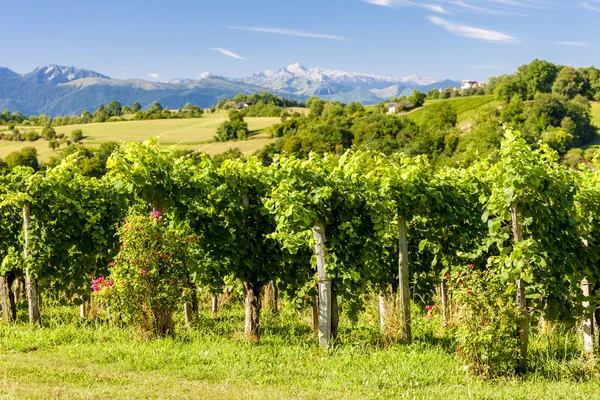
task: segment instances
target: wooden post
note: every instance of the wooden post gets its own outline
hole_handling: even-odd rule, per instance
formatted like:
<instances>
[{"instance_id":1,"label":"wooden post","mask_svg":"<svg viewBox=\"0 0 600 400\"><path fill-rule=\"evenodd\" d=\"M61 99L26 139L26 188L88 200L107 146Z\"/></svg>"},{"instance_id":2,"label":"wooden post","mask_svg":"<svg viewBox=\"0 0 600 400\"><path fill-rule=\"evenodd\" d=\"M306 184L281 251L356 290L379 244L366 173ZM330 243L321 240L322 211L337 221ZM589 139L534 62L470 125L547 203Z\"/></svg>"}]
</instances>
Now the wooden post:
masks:
<instances>
[{"instance_id":1,"label":"wooden post","mask_svg":"<svg viewBox=\"0 0 600 400\"><path fill-rule=\"evenodd\" d=\"M185 323L188 327L191 326L193 319L193 312L192 307L193 309L191 302L186 297L186 300L183 305L183 308ZM189 282L189 278L187 275L185 278L185 282L184 284L187 289L190 289L191 286ZM191 298L191 293L190 296Z\"/></svg>"},{"instance_id":2,"label":"wooden post","mask_svg":"<svg viewBox=\"0 0 600 400\"><path fill-rule=\"evenodd\" d=\"M401 338L406 344L410 344L412 339L410 300L410 278L408 264L408 250L407 227L407 222L405 216L399 216L398 221L399 243L399 284L400 316L400 332Z\"/></svg>"},{"instance_id":3,"label":"wooden post","mask_svg":"<svg viewBox=\"0 0 600 400\"><path fill-rule=\"evenodd\" d=\"M81 295L77 295L81 303L79 307L80 320L85 320L86 316L86 303L84 297Z\"/></svg>"},{"instance_id":4,"label":"wooden post","mask_svg":"<svg viewBox=\"0 0 600 400\"><path fill-rule=\"evenodd\" d=\"M212 294L211 297L211 312L214 317L217 314L218 310L219 298L218 294Z\"/></svg>"},{"instance_id":5,"label":"wooden post","mask_svg":"<svg viewBox=\"0 0 600 400\"><path fill-rule=\"evenodd\" d=\"M518 372L522 375L526 373L527 369L528 338L529 326L529 314L527 310L525 283L522 279L516 280L516 303L520 310L521 315L518 322L517 329L517 339L519 344L518 367ZM517 204L513 202L511 209L512 227L515 245L516 244L522 241L522 227L519 221L519 213Z\"/></svg>"},{"instance_id":6,"label":"wooden post","mask_svg":"<svg viewBox=\"0 0 600 400\"><path fill-rule=\"evenodd\" d=\"M8 281L9 281L8 277L8 275L0 276L0 298L2 310L2 315L3 323L8 323L12 321L12 308L10 302L10 297L9 293L11 292Z\"/></svg>"},{"instance_id":7,"label":"wooden post","mask_svg":"<svg viewBox=\"0 0 600 400\"><path fill-rule=\"evenodd\" d=\"M319 320L318 324L319 336L319 342L322 347L329 348L331 344L332 312L332 306L331 297L332 293L331 286L331 282L327 274L326 261L326 249L325 251L326 235L325 228L322 222L317 222L313 227L313 234L316 241L315 246L315 251L317 262L318 281L319 311Z\"/></svg>"},{"instance_id":8,"label":"wooden post","mask_svg":"<svg viewBox=\"0 0 600 400\"><path fill-rule=\"evenodd\" d=\"M40 322L39 299L37 281L32 275L28 263L28 248L29 238L28 233L30 222L30 205L26 205L23 209L24 242L23 250L23 254L26 266L25 270L26 280L26 289L28 301L29 323L35 324Z\"/></svg>"},{"instance_id":9,"label":"wooden post","mask_svg":"<svg viewBox=\"0 0 600 400\"><path fill-rule=\"evenodd\" d=\"M386 328L387 310L387 298L384 292L382 291L381 291L378 297L379 308L380 326L382 332L385 332Z\"/></svg>"},{"instance_id":10,"label":"wooden post","mask_svg":"<svg viewBox=\"0 0 600 400\"><path fill-rule=\"evenodd\" d=\"M273 301L274 311L277 312L279 311L279 292L278 285L276 281L272 281L271 284L273 287Z\"/></svg>"},{"instance_id":11,"label":"wooden post","mask_svg":"<svg viewBox=\"0 0 600 400\"><path fill-rule=\"evenodd\" d=\"M440 285L440 294L442 305L442 318L446 320L448 320L450 315L449 314L447 287L443 281Z\"/></svg>"},{"instance_id":12,"label":"wooden post","mask_svg":"<svg viewBox=\"0 0 600 400\"><path fill-rule=\"evenodd\" d=\"M319 329L319 302L318 295L314 295L314 301L312 305L311 313L312 321L311 319L312 328L318 335ZM318 291L318 286L317 289Z\"/></svg>"},{"instance_id":13,"label":"wooden post","mask_svg":"<svg viewBox=\"0 0 600 400\"><path fill-rule=\"evenodd\" d=\"M594 327L593 322L594 316L592 311L590 308L590 300L584 300L582 304L584 309L583 327L584 343L584 351L590 355L594 356L594 349L595 345L594 336ZM582 289L584 298L588 299L590 296L590 284L585 278L581 284Z\"/></svg>"}]
</instances>

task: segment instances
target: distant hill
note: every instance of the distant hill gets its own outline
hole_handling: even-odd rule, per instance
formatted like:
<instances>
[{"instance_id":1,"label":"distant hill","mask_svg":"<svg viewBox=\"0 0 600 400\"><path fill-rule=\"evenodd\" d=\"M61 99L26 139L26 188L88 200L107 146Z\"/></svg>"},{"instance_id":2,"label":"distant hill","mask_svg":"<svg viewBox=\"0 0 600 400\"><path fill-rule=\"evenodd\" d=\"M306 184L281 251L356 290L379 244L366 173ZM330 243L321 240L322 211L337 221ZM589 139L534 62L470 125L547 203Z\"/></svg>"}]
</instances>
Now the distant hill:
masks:
<instances>
[{"instance_id":1,"label":"distant hill","mask_svg":"<svg viewBox=\"0 0 600 400\"><path fill-rule=\"evenodd\" d=\"M154 82L138 79L115 79L94 71L68 66L51 65L40 67L29 73L22 75L0 66L0 110L19 111L25 114L75 115L87 110L92 111L114 99L124 104L141 103L143 108L148 108L156 101L171 109L180 108L188 102L202 107L214 106L222 98L232 98L241 93L249 94L269 91L280 96L302 100L312 96L347 102L354 101L371 104L403 94L408 94L415 88L423 91L451 86L459 86L458 82L448 80L439 82L432 79L415 76L403 78L385 77L317 68L308 69L298 63L281 69L275 73L268 71L257 73L248 78L232 79L204 72L196 79L177 79L166 82Z\"/></svg>"}]
</instances>

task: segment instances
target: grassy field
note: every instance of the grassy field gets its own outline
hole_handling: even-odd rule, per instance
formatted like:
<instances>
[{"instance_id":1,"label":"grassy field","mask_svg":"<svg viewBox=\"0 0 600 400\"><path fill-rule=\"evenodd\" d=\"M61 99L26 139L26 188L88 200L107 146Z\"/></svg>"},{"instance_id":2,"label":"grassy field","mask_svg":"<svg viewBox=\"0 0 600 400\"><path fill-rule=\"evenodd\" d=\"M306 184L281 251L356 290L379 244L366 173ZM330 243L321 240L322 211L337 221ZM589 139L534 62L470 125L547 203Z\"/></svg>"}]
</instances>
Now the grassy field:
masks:
<instances>
[{"instance_id":1,"label":"grassy field","mask_svg":"<svg viewBox=\"0 0 600 400\"><path fill-rule=\"evenodd\" d=\"M593 373L585 374L578 359L579 348L566 347L564 336L533 337L531 362L536 370L521 380L515 378L484 380L469 373L444 340L434 337L422 318L414 321L416 340L412 345L382 346L374 314L353 326L343 317L339 341L331 351L320 350L308 325L308 311L301 316L290 307L277 314L267 310L263 313L261 344L249 344L243 338L243 309L241 303L230 303L216 318L204 311L192 329L179 329L173 337L151 341L137 341L130 330L111 327L101 322L78 323L77 309L64 307L44 310L44 327L40 329L19 324L0 327L0 397L5 399L40 398L109 399L186 398L219 399L394 399L404 398L431 399L598 399L598 380ZM553 341L557 347L551 350L540 344Z\"/></svg>"},{"instance_id":2,"label":"grassy field","mask_svg":"<svg viewBox=\"0 0 600 400\"><path fill-rule=\"evenodd\" d=\"M84 143L91 146L95 146L107 141L142 141L155 136L160 136L160 142L165 145L175 145L185 148L201 150L205 151L212 155L225 151L233 147L239 147L243 153L250 154L274 140L259 135L262 130L278 122L280 118L246 118L250 130L255 136L245 141L221 143L209 143L213 138L219 124L228 119L225 111L213 114L206 114L203 118L195 119L177 119L117 122L62 126L54 128L58 134L63 133L68 137L71 132L76 129L81 129L85 137ZM41 159L46 159L52 155L53 151L45 140L39 140L35 142L22 142L0 141L0 157L4 157L11 152L26 146L35 146ZM36 130L41 133L41 128L19 127L23 131Z\"/></svg>"},{"instance_id":3,"label":"grassy field","mask_svg":"<svg viewBox=\"0 0 600 400\"><path fill-rule=\"evenodd\" d=\"M445 101L451 104L454 108L458 115L459 123L464 121L472 117L472 111L477 109L494 101L494 95L486 95L484 96L478 96L460 97L444 100L434 100L426 103L425 107L408 114L411 119L417 123L421 123L424 116L424 111L426 107L436 102Z\"/></svg>"}]
</instances>

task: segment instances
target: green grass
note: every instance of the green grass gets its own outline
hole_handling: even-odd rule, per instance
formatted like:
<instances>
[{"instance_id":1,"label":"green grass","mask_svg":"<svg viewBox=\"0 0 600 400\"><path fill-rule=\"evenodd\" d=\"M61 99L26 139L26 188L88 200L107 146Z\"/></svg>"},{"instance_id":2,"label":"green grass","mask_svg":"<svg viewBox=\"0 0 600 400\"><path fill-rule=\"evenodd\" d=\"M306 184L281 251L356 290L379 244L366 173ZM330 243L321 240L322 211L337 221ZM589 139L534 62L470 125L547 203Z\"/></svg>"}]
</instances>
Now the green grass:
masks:
<instances>
[{"instance_id":1,"label":"green grass","mask_svg":"<svg viewBox=\"0 0 600 400\"><path fill-rule=\"evenodd\" d=\"M473 117L473 113L471 112L494 101L494 95L486 95L484 96L478 96L460 97L449 99L430 101L426 103L424 107L408 114L411 119L418 124L422 123L425 114L424 111L428 106L437 102L447 102L451 104L457 113L458 115L459 123Z\"/></svg>"},{"instance_id":2,"label":"green grass","mask_svg":"<svg viewBox=\"0 0 600 400\"><path fill-rule=\"evenodd\" d=\"M593 125L595 125L600 131L600 102L592 102L591 105L591 118ZM600 145L600 135L596 136L596 140L583 147L584 150L586 150L593 147L599 147Z\"/></svg>"},{"instance_id":3,"label":"green grass","mask_svg":"<svg viewBox=\"0 0 600 400\"><path fill-rule=\"evenodd\" d=\"M46 309L44 327L39 329L20 324L0 327L0 397L10 399L33 398L138 399L155 398L250 399L361 399L371 398L466 399L592 399L598 396L598 378L577 374L580 363L569 348L561 349L563 336L556 336L554 352L547 351L542 340L532 340L532 363L544 363L547 367L527 376L524 381L515 379L483 380L466 372L461 361L456 358L448 343L432 337L424 319L418 317L415 322L416 342L409 346L395 345L386 348L380 344L375 314L367 312L356 325L343 318L339 341L330 352L320 349L312 332L308 327L308 313L300 315L290 307L277 314L267 310L263 314L261 344L249 344L243 338L243 312L241 304L230 304L216 318L203 313L192 329L180 328L174 337L151 341L137 341L130 330L111 327L99 321L79 324L75 308Z\"/></svg>"},{"instance_id":4,"label":"green grass","mask_svg":"<svg viewBox=\"0 0 600 400\"><path fill-rule=\"evenodd\" d=\"M213 144L209 143L215 134L218 126L227 119L226 111L213 114L207 114L201 118L195 119L176 119L98 123L78 125L61 126L54 128L58 134L63 133L68 137L73 130L81 129L86 137L84 141L85 145L96 146L107 141L142 141L155 136L160 136L160 142L165 145L175 145L185 148L205 151L212 155L219 153L233 147L239 147L243 153L249 154L265 146L274 140L259 136L246 141ZM53 153L46 140L39 140L35 142L22 142L0 141L0 157L4 158L7 154L26 146L32 146L36 148L42 160L49 158ZM280 121L279 118L246 118L250 131L256 134ZM41 127L18 127L23 131L36 130L41 133Z\"/></svg>"}]
</instances>

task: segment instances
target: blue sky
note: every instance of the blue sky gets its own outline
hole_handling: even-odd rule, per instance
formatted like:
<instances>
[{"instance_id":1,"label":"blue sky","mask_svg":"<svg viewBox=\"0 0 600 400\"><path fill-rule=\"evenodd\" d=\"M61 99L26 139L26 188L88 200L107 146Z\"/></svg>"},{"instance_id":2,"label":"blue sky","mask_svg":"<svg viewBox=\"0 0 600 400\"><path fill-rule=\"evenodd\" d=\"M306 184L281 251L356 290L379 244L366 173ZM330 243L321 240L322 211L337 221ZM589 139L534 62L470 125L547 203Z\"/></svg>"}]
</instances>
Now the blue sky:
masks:
<instances>
[{"instance_id":1,"label":"blue sky","mask_svg":"<svg viewBox=\"0 0 600 400\"><path fill-rule=\"evenodd\" d=\"M511 72L518 66L535 58L576 66L600 65L600 0L232 0L183 0L176 2L145 0L106 0L102 2L76 1L7 0L0 8L0 64L22 74L38 66L50 64L72 65L92 69L116 78L137 78L165 80L177 77L192 78L205 71L231 76L244 76L258 70L275 69L298 61L309 67L320 67L384 75L404 76L416 73L441 79L486 79L490 76Z\"/></svg>"}]
</instances>

